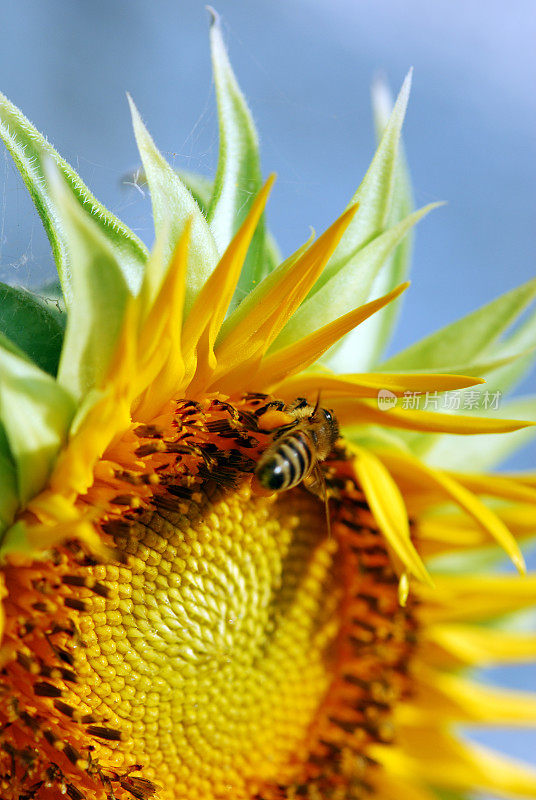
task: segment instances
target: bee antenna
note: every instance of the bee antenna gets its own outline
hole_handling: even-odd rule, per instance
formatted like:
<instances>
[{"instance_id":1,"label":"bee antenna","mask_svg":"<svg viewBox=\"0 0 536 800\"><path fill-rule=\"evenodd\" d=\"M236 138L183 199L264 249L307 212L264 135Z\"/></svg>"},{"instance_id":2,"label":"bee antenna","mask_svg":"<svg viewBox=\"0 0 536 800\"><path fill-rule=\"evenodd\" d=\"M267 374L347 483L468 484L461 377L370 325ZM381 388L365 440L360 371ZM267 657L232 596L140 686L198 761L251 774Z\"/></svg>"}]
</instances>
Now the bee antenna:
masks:
<instances>
[{"instance_id":1,"label":"bee antenna","mask_svg":"<svg viewBox=\"0 0 536 800\"><path fill-rule=\"evenodd\" d=\"M316 403L313 412L312 416L314 416L317 412L319 408L320 405L321 391L320 389L318 392Z\"/></svg>"}]
</instances>

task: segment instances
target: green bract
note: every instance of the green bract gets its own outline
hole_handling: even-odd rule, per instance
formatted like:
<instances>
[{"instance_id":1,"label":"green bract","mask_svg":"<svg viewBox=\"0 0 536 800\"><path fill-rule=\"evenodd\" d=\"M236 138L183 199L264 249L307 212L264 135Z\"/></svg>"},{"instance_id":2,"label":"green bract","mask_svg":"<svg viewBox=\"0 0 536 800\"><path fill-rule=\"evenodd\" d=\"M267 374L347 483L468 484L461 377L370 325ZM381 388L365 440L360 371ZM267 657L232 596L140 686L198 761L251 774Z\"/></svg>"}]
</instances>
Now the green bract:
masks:
<instances>
[{"instance_id":1,"label":"green bract","mask_svg":"<svg viewBox=\"0 0 536 800\"><path fill-rule=\"evenodd\" d=\"M220 134L219 160L215 179L175 171L159 152L131 100L134 130L152 200L157 244L151 256L135 234L95 199L80 178L14 105L0 94L0 134L27 185L50 240L64 297L57 303L23 289L0 284L0 534L9 528L18 510L45 486L59 452L102 388L131 297L139 295L146 313L154 301L186 221L192 221L185 303L187 314L248 212L262 184L258 139L253 120L230 65L216 14L212 11L211 42ZM372 97L379 144L367 174L349 203L360 207L312 291L280 334L273 349L285 347L367 301L392 290L408 272L411 228L437 203L413 212L411 189L400 139L411 83L409 74L391 111L386 88L376 83ZM468 373L484 377L501 390L517 381L529 366L536 343L536 314L528 315L521 326L511 328L536 295L536 281L531 281L382 363L382 355L393 329L398 307L390 305L325 355L324 368L348 373L364 367L387 372L421 370ZM386 431L368 424L350 432L357 443L374 442L426 454L434 464L482 468L509 452L511 446L534 436L534 427L511 436L460 437L444 436ZM290 268L311 242L281 264L277 248L261 217L249 250L228 317L219 339L226 335ZM534 414L531 398L504 405L500 413L528 417Z\"/></svg>"},{"instance_id":2,"label":"green bract","mask_svg":"<svg viewBox=\"0 0 536 800\"><path fill-rule=\"evenodd\" d=\"M0 284L0 329L10 342L17 345L34 363L46 372L53 376L57 374L66 320L66 315L53 297L47 297L48 293L45 289L40 297L22 288Z\"/></svg>"},{"instance_id":3,"label":"green bract","mask_svg":"<svg viewBox=\"0 0 536 800\"><path fill-rule=\"evenodd\" d=\"M7 491L2 500L2 508L10 508L17 497L17 505L23 505L35 495L44 485L59 449L64 444L75 407L74 399L59 383L38 367L10 350L0 340L0 415L5 436L2 441L3 451L0 455L4 461L3 471L7 477ZM13 471L9 470L8 463L11 456Z\"/></svg>"},{"instance_id":4,"label":"green bract","mask_svg":"<svg viewBox=\"0 0 536 800\"><path fill-rule=\"evenodd\" d=\"M68 307L72 298L72 254L63 232L64 209L58 205L51 192L46 169L47 161L55 162L65 181L66 189L73 199L100 228L114 251L132 291L136 291L139 287L147 254L146 248L133 232L97 201L71 166L65 162L48 142L7 98L0 94L0 134L22 176L40 215L51 244L65 299Z\"/></svg>"}]
</instances>

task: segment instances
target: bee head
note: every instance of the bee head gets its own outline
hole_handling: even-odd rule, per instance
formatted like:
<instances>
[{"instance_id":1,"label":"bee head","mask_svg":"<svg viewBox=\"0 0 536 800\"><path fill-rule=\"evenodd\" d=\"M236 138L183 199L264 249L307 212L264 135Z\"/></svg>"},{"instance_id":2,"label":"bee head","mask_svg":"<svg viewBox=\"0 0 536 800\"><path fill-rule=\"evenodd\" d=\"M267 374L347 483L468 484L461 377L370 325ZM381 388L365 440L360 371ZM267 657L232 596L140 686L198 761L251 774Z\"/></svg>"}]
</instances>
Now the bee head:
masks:
<instances>
[{"instance_id":1,"label":"bee head","mask_svg":"<svg viewBox=\"0 0 536 800\"><path fill-rule=\"evenodd\" d=\"M329 442L329 450L334 445L339 436L339 427L338 422L332 411L324 408L319 408L315 413L312 421L321 425L326 438Z\"/></svg>"}]
</instances>

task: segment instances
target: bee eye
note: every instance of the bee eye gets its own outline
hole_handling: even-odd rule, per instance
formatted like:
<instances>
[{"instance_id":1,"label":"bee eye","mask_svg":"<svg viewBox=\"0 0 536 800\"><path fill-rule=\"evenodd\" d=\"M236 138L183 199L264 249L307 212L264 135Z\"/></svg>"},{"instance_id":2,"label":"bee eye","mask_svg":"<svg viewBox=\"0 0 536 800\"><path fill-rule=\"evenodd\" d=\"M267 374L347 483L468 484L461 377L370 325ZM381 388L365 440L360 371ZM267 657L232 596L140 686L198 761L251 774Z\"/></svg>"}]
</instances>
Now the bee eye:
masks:
<instances>
[{"instance_id":1,"label":"bee eye","mask_svg":"<svg viewBox=\"0 0 536 800\"><path fill-rule=\"evenodd\" d=\"M326 420L330 423L333 419L331 412L325 409L323 410Z\"/></svg>"}]
</instances>

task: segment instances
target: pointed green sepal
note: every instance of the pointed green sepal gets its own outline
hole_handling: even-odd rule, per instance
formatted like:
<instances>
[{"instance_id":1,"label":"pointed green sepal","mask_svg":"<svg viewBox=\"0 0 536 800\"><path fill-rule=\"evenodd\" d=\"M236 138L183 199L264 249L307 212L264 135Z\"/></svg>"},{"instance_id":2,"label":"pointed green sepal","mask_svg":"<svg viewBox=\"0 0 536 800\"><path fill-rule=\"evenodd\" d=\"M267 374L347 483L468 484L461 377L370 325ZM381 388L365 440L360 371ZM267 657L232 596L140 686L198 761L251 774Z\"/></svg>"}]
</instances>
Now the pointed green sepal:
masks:
<instances>
[{"instance_id":1,"label":"pointed green sepal","mask_svg":"<svg viewBox=\"0 0 536 800\"><path fill-rule=\"evenodd\" d=\"M198 173L183 170L179 170L178 174L181 180L188 189L204 215L206 216L213 192L213 188L214 184L212 179Z\"/></svg>"},{"instance_id":2,"label":"pointed green sepal","mask_svg":"<svg viewBox=\"0 0 536 800\"><path fill-rule=\"evenodd\" d=\"M74 200L65 181L53 163L47 165L47 177L55 203L62 207L64 222L64 235L72 265L72 297L58 373L58 382L79 401L93 387L99 388L106 374L117 342L130 292L123 272L116 258L116 252L92 214Z\"/></svg>"},{"instance_id":3,"label":"pointed green sepal","mask_svg":"<svg viewBox=\"0 0 536 800\"><path fill-rule=\"evenodd\" d=\"M0 135L11 155L31 195L49 238L65 298L69 307L72 295L71 276L72 267L71 258L63 232L64 219L63 210L52 197L45 167L46 160L52 160L62 174L72 199L94 217L122 269L126 280L134 293L139 287L148 250L129 228L98 202L73 169L55 150L20 111L0 92Z\"/></svg>"},{"instance_id":4,"label":"pointed green sepal","mask_svg":"<svg viewBox=\"0 0 536 800\"><path fill-rule=\"evenodd\" d=\"M353 369L368 370L377 364L392 335L403 301L402 296L388 305L363 323L359 330L346 336L341 345L332 349L328 363L337 373L347 371L347 364L351 364ZM379 271L370 293L370 298L384 295L406 280L409 272L411 257L413 232L409 231ZM395 171L391 205L387 220L387 228L391 228L410 214L414 207L411 183L402 141L399 142L398 155ZM378 78L372 86L372 103L374 120L379 143L385 130L392 112L393 105L388 86Z\"/></svg>"},{"instance_id":5,"label":"pointed green sepal","mask_svg":"<svg viewBox=\"0 0 536 800\"><path fill-rule=\"evenodd\" d=\"M0 343L0 417L16 472L18 501L22 506L44 486L59 450L64 443L75 408L74 399L52 377L28 361L11 352Z\"/></svg>"},{"instance_id":6,"label":"pointed green sepal","mask_svg":"<svg viewBox=\"0 0 536 800\"><path fill-rule=\"evenodd\" d=\"M44 295L36 295L24 289L0 283L0 332L19 347L30 359L34 363L46 372L54 376L57 372L63 339L66 316L51 298L48 302Z\"/></svg>"},{"instance_id":7,"label":"pointed green sepal","mask_svg":"<svg viewBox=\"0 0 536 800\"><path fill-rule=\"evenodd\" d=\"M205 216L209 206L213 191L213 180L199 173L183 170L176 170L177 174L192 196ZM140 166L135 170L125 174L121 180L122 186L133 186L141 191L143 187L147 186L147 179L143 168Z\"/></svg>"},{"instance_id":8,"label":"pointed green sepal","mask_svg":"<svg viewBox=\"0 0 536 800\"><path fill-rule=\"evenodd\" d=\"M253 202L262 185L258 137L252 117L231 67L223 39L218 14L208 6L211 17L210 33L213 69L218 108L219 128L219 158L213 193L207 216L220 253L224 252L249 212ZM251 243L237 288L236 301L247 295L268 273L265 251L265 233L264 218L261 218Z\"/></svg>"},{"instance_id":9,"label":"pointed green sepal","mask_svg":"<svg viewBox=\"0 0 536 800\"><path fill-rule=\"evenodd\" d=\"M510 332L497 344L489 350L497 357L497 368L482 373L486 376L487 385L493 390L500 390L503 394L513 388L530 370L534 364L534 352L536 348L536 308L518 325L514 325L514 329Z\"/></svg>"},{"instance_id":10,"label":"pointed green sepal","mask_svg":"<svg viewBox=\"0 0 536 800\"><path fill-rule=\"evenodd\" d=\"M403 437L403 432L381 427L377 425L363 424L359 425L345 425L344 432L345 438L349 441L366 448L373 449L378 449L385 448L410 452Z\"/></svg>"},{"instance_id":11,"label":"pointed green sepal","mask_svg":"<svg viewBox=\"0 0 536 800\"><path fill-rule=\"evenodd\" d=\"M168 237L163 256L167 264L170 260L175 246L185 226L188 219L192 220L185 302L185 315L189 312L195 299L218 262L218 253L215 241L207 223L196 202L176 172L166 161L156 147L152 138L147 130L133 101L129 96L129 101L135 135L151 195L156 233L157 238L163 226L169 226Z\"/></svg>"},{"instance_id":12,"label":"pointed green sepal","mask_svg":"<svg viewBox=\"0 0 536 800\"><path fill-rule=\"evenodd\" d=\"M512 325L529 303L536 299L536 278L502 295L484 306L426 337L385 361L381 366L382 371L402 371L414 369L425 370L438 370L451 367L470 373L471 364L485 359L492 346L503 332ZM497 348L493 348L493 357L501 357Z\"/></svg>"},{"instance_id":13,"label":"pointed green sepal","mask_svg":"<svg viewBox=\"0 0 536 800\"><path fill-rule=\"evenodd\" d=\"M392 202L392 197L398 160L399 142L410 92L412 71L406 77L371 164L364 178L347 207L359 204L359 210L345 233L311 294L317 292L336 274L354 258L361 248L384 231L387 225Z\"/></svg>"},{"instance_id":14,"label":"pointed green sepal","mask_svg":"<svg viewBox=\"0 0 536 800\"><path fill-rule=\"evenodd\" d=\"M11 455L8 441L3 426L0 425L0 536L11 523L19 505L19 501L16 466Z\"/></svg>"},{"instance_id":15,"label":"pointed green sepal","mask_svg":"<svg viewBox=\"0 0 536 800\"><path fill-rule=\"evenodd\" d=\"M0 559L4 559L8 556L13 553L20 557L21 555L31 557L32 559L36 557L35 547L31 545L27 533L27 527L24 521L20 520L3 531L0 537Z\"/></svg>"}]
</instances>

